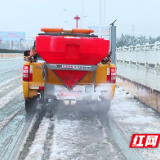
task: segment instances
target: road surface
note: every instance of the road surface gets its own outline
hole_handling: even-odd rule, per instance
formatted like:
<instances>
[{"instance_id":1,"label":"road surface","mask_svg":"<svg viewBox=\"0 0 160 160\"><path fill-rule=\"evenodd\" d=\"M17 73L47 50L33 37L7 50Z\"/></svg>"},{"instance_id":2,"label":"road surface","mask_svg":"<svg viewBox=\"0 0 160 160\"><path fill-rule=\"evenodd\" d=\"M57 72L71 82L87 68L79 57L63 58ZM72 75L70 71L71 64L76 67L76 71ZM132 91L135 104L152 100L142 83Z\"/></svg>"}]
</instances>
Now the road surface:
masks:
<instances>
[{"instance_id":1,"label":"road surface","mask_svg":"<svg viewBox=\"0 0 160 160\"><path fill-rule=\"evenodd\" d=\"M108 116L101 115L95 110L96 104L90 104L88 105L84 102L75 106L64 106L62 103L53 101L49 104L45 105L45 109L39 110L34 114L29 115L25 113L24 106L24 101L22 93L22 67L24 62L22 58L17 58L13 59L0 59L0 63L2 67L0 73L0 142L0 159L5 160L15 159L24 160L40 159L45 160L71 160L69 159L78 160L126 160L140 160L142 159L147 160L156 159L156 160L160 159L160 148L152 149L130 149L129 146L132 134L135 133L160 133L160 116L154 111L135 99L133 96L127 93L121 88L116 88L116 94L111 106Z\"/></svg>"}]
</instances>

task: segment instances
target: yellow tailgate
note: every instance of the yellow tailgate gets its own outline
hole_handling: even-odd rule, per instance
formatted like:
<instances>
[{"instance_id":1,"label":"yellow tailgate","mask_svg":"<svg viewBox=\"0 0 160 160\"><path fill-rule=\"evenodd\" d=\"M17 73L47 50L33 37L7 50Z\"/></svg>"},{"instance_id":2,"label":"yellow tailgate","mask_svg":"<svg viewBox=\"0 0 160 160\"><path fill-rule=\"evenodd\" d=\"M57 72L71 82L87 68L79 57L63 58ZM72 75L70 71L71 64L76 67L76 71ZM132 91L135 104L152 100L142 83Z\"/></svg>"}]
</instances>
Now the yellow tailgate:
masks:
<instances>
[{"instance_id":1,"label":"yellow tailgate","mask_svg":"<svg viewBox=\"0 0 160 160\"><path fill-rule=\"evenodd\" d=\"M39 87L44 87L44 80L42 76L42 63L30 63L30 73L32 73L32 79L33 80L29 81L29 88L32 89L35 87L35 88L41 86Z\"/></svg>"},{"instance_id":2,"label":"yellow tailgate","mask_svg":"<svg viewBox=\"0 0 160 160\"><path fill-rule=\"evenodd\" d=\"M107 65L99 65L95 72L95 83L96 85L104 83L108 83L106 81L107 76L106 78L107 74L107 67L110 67L110 64L105 64ZM54 73L51 69L47 69L47 83L52 84L59 85L63 85L63 83L59 79ZM93 81L93 73L92 71L88 73L78 84L80 85L91 84ZM41 74L41 71L37 70L39 69L35 69L35 71L40 72L40 73L37 73L33 80L34 82L37 81L38 81L38 77L41 76L38 74Z\"/></svg>"}]
</instances>

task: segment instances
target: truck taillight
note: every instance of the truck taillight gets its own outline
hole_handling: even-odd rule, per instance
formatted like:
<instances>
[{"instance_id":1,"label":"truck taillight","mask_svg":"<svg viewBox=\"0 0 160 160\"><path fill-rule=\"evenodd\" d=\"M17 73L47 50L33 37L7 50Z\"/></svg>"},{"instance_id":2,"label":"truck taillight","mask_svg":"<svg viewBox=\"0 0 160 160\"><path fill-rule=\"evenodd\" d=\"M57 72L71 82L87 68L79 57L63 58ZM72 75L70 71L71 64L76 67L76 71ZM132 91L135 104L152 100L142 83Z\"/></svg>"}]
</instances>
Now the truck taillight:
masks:
<instances>
[{"instance_id":1,"label":"truck taillight","mask_svg":"<svg viewBox=\"0 0 160 160\"><path fill-rule=\"evenodd\" d=\"M32 79L33 76L32 71L33 73L32 69L33 71L33 67L34 66L30 65L29 70L29 81L32 81L33 77Z\"/></svg>"},{"instance_id":2,"label":"truck taillight","mask_svg":"<svg viewBox=\"0 0 160 160\"><path fill-rule=\"evenodd\" d=\"M116 83L116 68L115 67L111 67L110 70L110 83Z\"/></svg>"},{"instance_id":3,"label":"truck taillight","mask_svg":"<svg viewBox=\"0 0 160 160\"><path fill-rule=\"evenodd\" d=\"M107 83L110 83L110 67L107 67Z\"/></svg>"},{"instance_id":4,"label":"truck taillight","mask_svg":"<svg viewBox=\"0 0 160 160\"><path fill-rule=\"evenodd\" d=\"M29 81L29 65L24 65L23 68L23 81Z\"/></svg>"}]
</instances>

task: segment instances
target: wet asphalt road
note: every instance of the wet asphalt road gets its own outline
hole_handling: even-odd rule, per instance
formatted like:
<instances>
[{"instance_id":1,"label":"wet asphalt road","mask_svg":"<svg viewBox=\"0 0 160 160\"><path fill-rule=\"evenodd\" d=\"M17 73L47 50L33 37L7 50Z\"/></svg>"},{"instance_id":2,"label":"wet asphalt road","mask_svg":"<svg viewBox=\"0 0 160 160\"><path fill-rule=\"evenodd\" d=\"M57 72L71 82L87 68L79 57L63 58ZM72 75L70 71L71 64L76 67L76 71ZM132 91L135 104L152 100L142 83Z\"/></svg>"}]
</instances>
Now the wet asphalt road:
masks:
<instances>
[{"instance_id":1,"label":"wet asphalt road","mask_svg":"<svg viewBox=\"0 0 160 160\"><path fill-rule=\"evenodd\" d=\"M0 64L1 68L0 73L0 159L5 160L10 159L9 156L12 152L12 151L16 146L16 144L25 126L25 125L30 118L25 112L24 107L24 99L22 93L22 70L23 64L24 62L22 58L15 58L11 59L0 59Z\"/></svg>"},{"instance_id":2,"label":"wet asphalt road","mask_svg":"<svg viewBox=\"0 0 160 160\"><path fill-rule=\"evenodd\" d=\"M0 60L0 64L3 68L0 72L0 142L0 159L5 160L15 159L10 157L10 156L14 148L17 147L18 140L22 134L25 136L29 135L29 137L26 141L25 146L22 151L18 159L21 160L25 159L28 160L37 159L48 160L118 160L123 160L127 159L122 150L114 138L108 117L103 115L97 114L94 104L90 105L83 104L74 106L65 106L61 103L53 101L46 107L42 115L44 115L38 119L37 127L35 124L31 129L32 133L30 135L27 130L30 126L33 115L29 115L25 113L24 108L24 99L22 93L22 82L21 84L22 76L22 68L24 61L21 59L9 59L7 60ZM22 132L26 130L25 134ZM28 128L24 128L27 126Z\"/></svg>"},{"instance_id":3,"label":"wet asphalt road","mask_svg":"<svg viewBox=\"0 0 160 160\"><path fill-rule=\"evenodd\" d=\"M71 159L98 160L115 159L119 160L123 159L124 160L127 158L122 154L120 149L114 140L111 134L108 121L108 117L103 115L97 114L94 109L93 105L86 105L85 103L82 105L70 106L66 107L61 104L58 104L57 110L53 117L54 129L54 133L52 137L53 143L50 148L51 148L51 152L49 156L49 160L56 159L54 160L63 159L69 160Z\"/></svg>"},{"instance_id":4,"label":"wet asphalt road","mask_svg":"<svg viewBox=\"0 0 160 160\"><path fill-rule=\"evenodd\" d=\"M52 160L113 160L126 160L126 158L119 147L115 141L111 132L110 127L108 121L108 117L99 115L95 110L93 106L87 105L83 105L69 106L67 107L62 104L63 103L52 101L47 107L43 118L31 146L25 147L18 160L24 160L22 159L29 160L33 159Z\"/></svg>"}]
</instances>

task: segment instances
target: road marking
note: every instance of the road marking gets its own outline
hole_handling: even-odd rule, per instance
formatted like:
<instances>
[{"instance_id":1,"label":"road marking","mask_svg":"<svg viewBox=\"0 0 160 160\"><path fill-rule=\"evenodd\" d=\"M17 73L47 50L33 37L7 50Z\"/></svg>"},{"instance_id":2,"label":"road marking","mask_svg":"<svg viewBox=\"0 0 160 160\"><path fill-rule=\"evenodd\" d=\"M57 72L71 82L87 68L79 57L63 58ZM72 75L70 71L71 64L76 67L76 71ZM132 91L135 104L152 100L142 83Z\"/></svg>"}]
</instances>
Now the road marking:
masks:
<instances>
[{"instance_id":1,"label":"road marking","mask_svg":"<svg viewBox=\"0 0 160 160\"><path fill-rule=\"evenodd\" d=\"M19 68L16 68L2 72L0 72L0 75L8 72L14 71L20 69L22 69L22 67L17 67Z\"/></svg>"},{"instance_id":2,"label":"road marking","mask_svg":"<svg viewBox=\"0 0 160 160\"><path fill-rule=\"evenodd\" d=\"M5 91L15 85L12 83L10 84L9 84L5 87L0 89L0 94L1 94Z\"/></svg>"},{"instance_id":3,"label":"road marking","mask_svg":"<svg viewBox=\"0 0 160 160\"><path fill-rule=\"evenodd\" d=\"M20 78L22 78L22 76L16 76L4 82L0 83L0 87L4 86L11 82L12 82L17 79Z\"/></svg>"},{"instance_id":4,"label":"road marking","mask_svg":"<svg viewBox=\"0 0 160 160\"><path fill-rule=\"evenodd\" d=\"M16 88L9 93L5 95L3 96L5 97L0 98L0 103L1 101L0 106L0 110L4 108L6 105L8 103L18 96L22 93L22 86L20 86Z\"/></svg>"},{"instance_id":5,"label":"road marking","mask_svg":"<svg viewBox=\"0 0 160 160\"><path fill-rule=\"evenodd\" d=\"M7 117L1 122L0 123L0 133L4 127L18 114L22 109L19 109L19 110L15 112L8 117Z\"/></svg>"},{"instance_id":6,"label":"road marking","mask_svg":"<svg viewBox=\"0 0 160 160\"><path fill-rule=\"evenodd\" d=\"M44 117L41 123L37 132L36 131L36 135L34 141L32 143L32 147L31 145L30 150L26 158L25 159L25 160L32 159L41 159L44 153L44 148L43 150L44 144L45 140L46 142L47 132L50 124L49 122L49 118L46 118Z\"/></svg>"}]
</instances>

